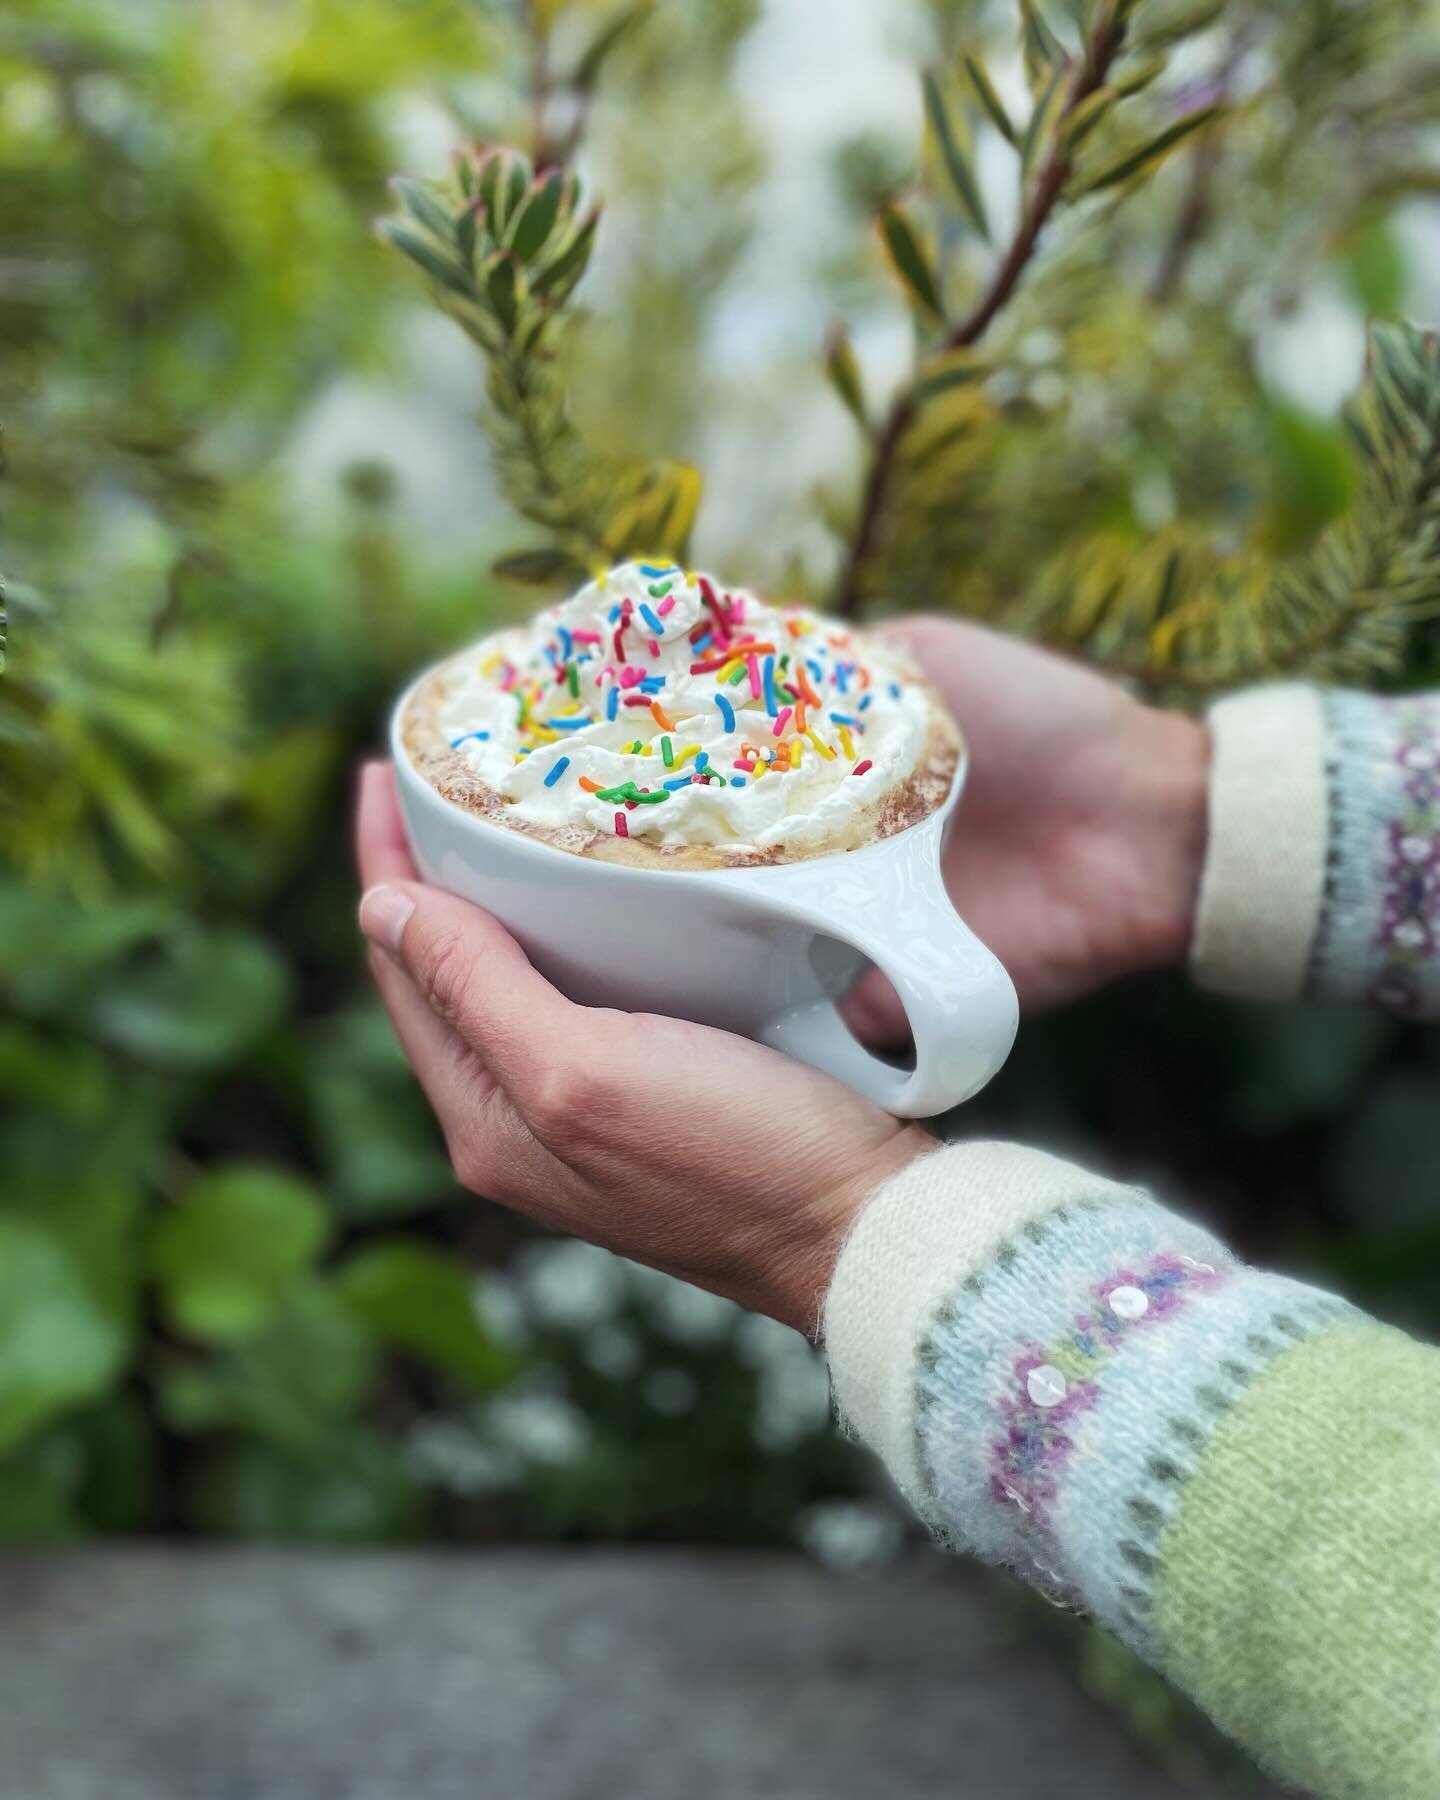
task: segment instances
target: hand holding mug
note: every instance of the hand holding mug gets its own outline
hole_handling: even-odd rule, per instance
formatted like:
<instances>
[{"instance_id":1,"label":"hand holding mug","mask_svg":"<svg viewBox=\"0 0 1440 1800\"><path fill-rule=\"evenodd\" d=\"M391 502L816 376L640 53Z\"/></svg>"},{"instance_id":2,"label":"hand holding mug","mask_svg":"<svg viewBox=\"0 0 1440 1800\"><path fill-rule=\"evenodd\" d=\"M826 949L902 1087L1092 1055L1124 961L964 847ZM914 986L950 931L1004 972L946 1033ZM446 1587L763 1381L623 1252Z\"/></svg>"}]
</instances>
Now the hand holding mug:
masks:
<instances>
[{"instance_id":1,"label":"hand holding mug","mask_svg":"<svg viewBox=\"0 0 1440 1800\"><path fill-rule=\"evenodd\" d=\"M376 764L363 771L357 831L360 872L367 891L360 912L375 975L392 1020L443 1129L456 1175L470 1189L549 1225L656 1267L811 1333L836 1255L855 1213L874 1188L933 1142L921 1128L899 1121L820 1072L765 1045L672 1018L574 1004L541 977L497 921L466 901L417 881L389 767Z\"/></svg>"}]
</instances>

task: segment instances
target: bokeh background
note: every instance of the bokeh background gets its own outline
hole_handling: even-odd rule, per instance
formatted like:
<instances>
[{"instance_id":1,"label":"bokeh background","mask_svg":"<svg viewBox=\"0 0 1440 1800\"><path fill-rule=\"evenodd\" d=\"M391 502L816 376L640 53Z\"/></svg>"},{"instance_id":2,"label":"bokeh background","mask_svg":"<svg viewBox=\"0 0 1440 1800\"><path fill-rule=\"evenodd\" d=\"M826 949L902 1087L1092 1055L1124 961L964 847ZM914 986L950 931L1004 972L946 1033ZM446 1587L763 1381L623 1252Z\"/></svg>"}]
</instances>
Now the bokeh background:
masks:
<instances>
[{"instance_id":1,"label":"bokeh background","mask_svg":"<svg viewBox=\"0 0 1440 1800\"><path fill-rule=\"evenodd\" d=\"M391 171L436 175L455 142L526 138L534 14L476 0L11 0L0 23L0 387L8 653L0 714L0 1538L27 1543L123 1532L330 1541L632 1541L789 1546L848 1570L902 1555L913 1531L872 1465L831 1431L824 1371L784 1328L581 1245L553 1240L460 1192L362 970L346 822L354 764L377 744L390 697L414 668L537 602L489 570L528 536L498 495L484 428L482 359L373 230ZM1068 223L1004 329L986 436L964 452L943 566L897 555L884 600L998 614L1054 548L1101 530L1135 549L1180 529L1271 558L1305 547L1357 491L1339 407L1361 377L1366 319L1438 315L1435 10L1427 4L1192 5L1167 81L1236 106L1228 148L1177 153L1123 213ZM608 208L568 366L572 405L591 435L638 455L680 454L706 473L693 556L739 580L822 596L840 558L863 448L823 372L820 339L843 316L877 400L911 363L915 324L876 244L874 206L913 179L921 134L918 68L982 42L1007 104L1026 103L1013 7L906 0L668 0L617 41L586 112L580 165ZM1440 1231L1432 1159L1440 1133L1440 1036L1364 1014L1220 1005L1175 977L1135 983L1025 1027L1004 1075L949 1128L1037 1141L1145 1181L1215 1220L1257 1258L1317 1277L1411 1329L1440 1329ZM994 1578L1002 1628L1053 1641L1160 1756L1231 1765L1194 1719L1111 1645ZM997 237L1014 225L1013 152L992 132L975 149ZM585 0L556 10L551 52L563 67L623 8ZM1423 681L1435 657L1423 625L1407 635L1385 680Z\"/></svg>"}]
</instances>

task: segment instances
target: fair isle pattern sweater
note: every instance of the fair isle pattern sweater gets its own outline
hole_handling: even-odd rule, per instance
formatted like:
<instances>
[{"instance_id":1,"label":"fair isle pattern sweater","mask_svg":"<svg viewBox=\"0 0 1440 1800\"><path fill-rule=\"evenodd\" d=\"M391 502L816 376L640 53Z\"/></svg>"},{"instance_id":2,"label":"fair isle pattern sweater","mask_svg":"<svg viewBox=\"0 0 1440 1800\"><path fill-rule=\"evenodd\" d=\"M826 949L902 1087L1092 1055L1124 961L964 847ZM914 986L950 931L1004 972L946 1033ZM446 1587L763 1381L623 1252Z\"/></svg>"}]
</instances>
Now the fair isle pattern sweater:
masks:
<instances>
[{"instance_id":1,"label":"fair isle pattern sweater","mask_svg":"<svg viewBox=\"0 0 1440 1800\"><path fill-rule=\"evenodd\" d=\"M1440 1355L1298 1281L1245 1268L1211 1235L1143 1193L1017 1145L957 1144L924 1155L872 1196L841 1253L827 1299L823 1324L837 1403L848 1426L881 1454L904 1495L944 1542L1017 1570L1048 1594L1086 1610L1173 1679L1276 1775L1328 1800L1438 1800L1440 1780ZM1413 1015L1440 1011L1440 700L1387 701L1282 686L1237 697L1214 709L1209 841L1192 959L1205 984L1254 997L1352 999Z\"/></svg>"},{"instance_id":2,"label":"fair isle pattern sweater","mask_svg":"<svg viewBox=\"0 0 1440 1800\"><path fill-rule=\"evenodd\" d=\"M1440 695L1381 698L1287 685L1257 689L1220 703L1210 714L1213 749L1209 841L1191 960L1200 983L1230 993L1270 999L1310 998L1368 1004L1408 1017L1440 1014Z\"/></svg>"}]
</instances>

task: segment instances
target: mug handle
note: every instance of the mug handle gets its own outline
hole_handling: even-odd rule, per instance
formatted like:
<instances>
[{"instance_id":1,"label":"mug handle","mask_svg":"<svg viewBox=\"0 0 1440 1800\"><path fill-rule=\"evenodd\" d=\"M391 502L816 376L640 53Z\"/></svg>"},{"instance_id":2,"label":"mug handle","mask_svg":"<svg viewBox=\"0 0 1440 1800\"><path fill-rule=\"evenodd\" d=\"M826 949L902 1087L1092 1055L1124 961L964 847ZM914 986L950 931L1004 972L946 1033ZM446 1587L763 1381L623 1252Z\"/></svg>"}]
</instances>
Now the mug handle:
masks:
<instances>
[{"instance_id":1,"label":"mug handle","mask_svg":"<svg viewBox=\"0 0 1440 1800\"><path fill-rule=\"evenodd\" d=\"M829 995L797 1005L766 1022L759 1039L834 1076L897 1117L928 1117L942 1112L979 1091L1004 1064L1019 1024L1017 996L1004 967L963 922L947 898L940 869L942 822L934 818L866 851L787 866L786 893L775 896L781 915L815 930L812 963L827 938L858 951L886 975L902 1003L914 1040L914 1069L896 1068L858 1043Z\"/></svg>"}]
</instances>

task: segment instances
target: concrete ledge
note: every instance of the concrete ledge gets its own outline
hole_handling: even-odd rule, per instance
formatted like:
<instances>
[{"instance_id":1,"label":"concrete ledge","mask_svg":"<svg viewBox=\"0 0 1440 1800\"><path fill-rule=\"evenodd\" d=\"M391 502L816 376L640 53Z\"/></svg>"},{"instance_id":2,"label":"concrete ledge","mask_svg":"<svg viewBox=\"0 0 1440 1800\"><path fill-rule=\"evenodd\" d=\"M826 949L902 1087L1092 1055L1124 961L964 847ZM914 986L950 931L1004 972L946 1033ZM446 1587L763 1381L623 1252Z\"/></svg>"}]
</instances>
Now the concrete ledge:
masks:
<instances>
[{"instance_id":1,"label":"concrete ledge","mask_svg":"<svg viewBox=\"0 0 1440 1800\"><path fill-rule=\"evenodd\" d=\"M1085 1800L1193 1800L1202 1790L1161 1777L1049 1659L998 1644L962 1571L930 1560L875 1577L841 1579L788 1556L625 1552L350 1553L143 1546L0 1555L0 1800L628 1800L877 1800Z\"/></svg>"}]
</instances>

